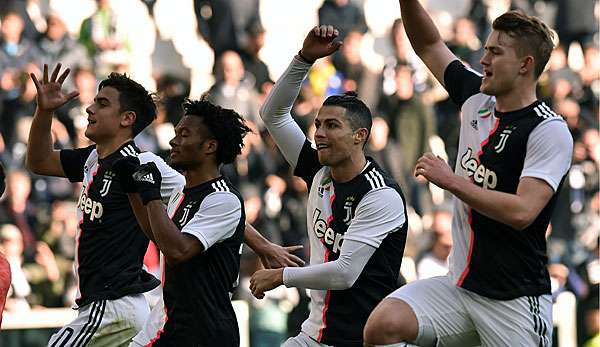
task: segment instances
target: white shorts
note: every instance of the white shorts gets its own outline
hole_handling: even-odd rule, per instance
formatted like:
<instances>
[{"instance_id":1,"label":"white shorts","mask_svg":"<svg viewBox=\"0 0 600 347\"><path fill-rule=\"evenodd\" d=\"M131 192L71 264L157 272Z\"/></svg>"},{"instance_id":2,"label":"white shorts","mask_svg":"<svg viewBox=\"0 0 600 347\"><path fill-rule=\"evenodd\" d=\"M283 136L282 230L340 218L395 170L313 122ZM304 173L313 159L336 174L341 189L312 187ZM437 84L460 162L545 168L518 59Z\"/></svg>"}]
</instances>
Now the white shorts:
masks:
<instances>
[{"instance_id":1,"label":"white shorts","mask_svg":"<svg viewBox=\"0 0 600 347\"><path fill-rule=\"evenodd\" d=\"M163 300L161 295L161 297L154 306L151 311L148 318L144 324L142 329L133 339L129 347L141 347L149 345L152 341L157 339L159 334L163 327L165 322L165 309Z\"/></svg>"},{"instance_id":2,"label":"white shorts","mask_svg":"<svg viewBox=\"0 0 600 347\"><path fill-rule=\"evenodd\" d=\"M322 344L318 342L305 333L301 332L296 336L290 338L283 343L280 347L331 347L328 345Z\"/></svg>"},{"instance_id":3,"label":"white shorts","mask_svg":"<svg viewBox=\"0 0 600 347\"><path fill-rule=\"evenodd\" d=\"M521 297L511 300L496 300L484 297L454 285L446 275L417 281L408 284L390 294L388 298L400 299L407 303L415 313L418 321L419 331L415 344L425 347L459 346L464 347L480 345L484 347L508 346L513 347L550 346L552 339L552 304L551 295Z\"/></svg>"},{"instance_id":4,"label":"white shorts","mask_svg":"<svg viewBox=\"0 0 600 347\"><path fill-rule=\"evenodd\" d=\"M51 336L48 347L83 347L89 344L96 346L128 346L131 340L142 328L150 312L149 306L143 294L136 294L113 300L99 300L80 308L76 319Z\"/></svg>"}]
</instances>

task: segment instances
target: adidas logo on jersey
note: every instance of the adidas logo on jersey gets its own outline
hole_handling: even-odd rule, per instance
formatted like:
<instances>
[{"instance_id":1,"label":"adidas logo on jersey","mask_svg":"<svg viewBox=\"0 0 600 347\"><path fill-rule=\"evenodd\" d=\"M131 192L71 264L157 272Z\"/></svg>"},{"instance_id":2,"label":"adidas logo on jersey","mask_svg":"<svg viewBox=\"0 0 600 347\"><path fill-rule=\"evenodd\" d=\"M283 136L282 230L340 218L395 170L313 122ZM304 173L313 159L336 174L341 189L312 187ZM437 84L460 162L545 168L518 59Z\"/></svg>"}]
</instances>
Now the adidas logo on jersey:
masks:
<instances>
[{"instance_id":1,"label":"adidas logo on jersey","mask_svg":"<svg viewBox=\"0 0 600 347\"><path fill-rule=\"evenodd\" d=\"M148 182L152 184L156 183L155 182L152 173L148 173L142 176L135 177L136 180L140 182Z\"/></svg>"},{"instance_id":2,"label":"adidas logo on jersey","mask_svg":"<svg viewBox=\"0 0 600 347\"><path fill-rule=\"evenodd\" d=\"M471 127L476 130L478 130L478 123L476 119L474 121L473 119L470 123Z\"/></svg>"},{"instance_id":3,"label":"adidas logo on jersey","mask_svg":"<svg viewBox=\"0 0 600 347\"><path fill-rule=\"evenodd\" d=\"M486 168L483 164L479 164L478 160L471 156L472 152L471 148L468 148L466 153L461 157L461 167L467 172L469 177L472 177L475 182L482 185L483 188L488 189L494 189L497 184L497 176L495 172Z\"/></svg>"},{"instance_id":4,"label":"adidas logo on jersey","mask_svg":"<svg viewBox=\"0 0 600 347\"><path fill-rule=\"evenodd\" d=\"M321 217L322 211L316 208L313 214L313 229L317 237L322 240L325 245L332 246L332 251L335 253L339 253L343 239L343 234L335 232L332 228L328 226L327 222Z\"/></svg>"}]
</instances>

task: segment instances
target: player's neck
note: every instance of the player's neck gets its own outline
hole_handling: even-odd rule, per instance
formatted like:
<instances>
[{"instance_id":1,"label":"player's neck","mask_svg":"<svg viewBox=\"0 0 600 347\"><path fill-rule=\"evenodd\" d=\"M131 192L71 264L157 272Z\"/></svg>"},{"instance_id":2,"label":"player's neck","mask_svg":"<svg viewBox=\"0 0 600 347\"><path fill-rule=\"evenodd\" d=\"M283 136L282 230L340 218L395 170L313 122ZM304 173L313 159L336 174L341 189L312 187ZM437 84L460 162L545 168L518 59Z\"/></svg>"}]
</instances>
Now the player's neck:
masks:
<instances>
[{"instance_id":1,"label":"player's neck","mask_svg":"<svg viewBox=\"0 0 600 347\"><path fill-rule=\"evenodd\" d=\"M122 146L133 139L130 137L122 137L116 136L112 138L105 141L96 142L96 148L99 159L103 159L115 152Z\"/></svg>"},{"instance_id":2,"label":"player's neck","mask_svg":"<svg viewBox=\"0 0 600 347\"><path fill-rule=\"evenodd\" d=\"M537 99L535 87L535 83L533 86L524 87L515 89L510 93L504 95L496 96L496 110L500 112L507 112L519 110L524 108L534 103Z\"/></svg>"},{"instance_id":3,"label":"player's neck","mask_svg":"<svg viewBox=\"0 0 600 347\"><path fill-rule=\"evenodd\" d=\"M339 183L343 183L347 182L351 180L359 174L364 168L366 164L366 159L363 153L361 151L360 155L356 155L352 156L347 160L339 164L334 166L330 166L331 170L331 175L334 181Z\"/></svg>"},{"instance_id":4,"label":"player's neck","mask_svg":"<svg viewBox=\"0 0 600 347\"><path fill-rule=\"evenodd\" d=\"M212 163L205 163L195 167L186 170L184 174L186 181L185 187L188 188L194 187L219 177L221 176L218 166Z\"/></svg>"}]
</instances>

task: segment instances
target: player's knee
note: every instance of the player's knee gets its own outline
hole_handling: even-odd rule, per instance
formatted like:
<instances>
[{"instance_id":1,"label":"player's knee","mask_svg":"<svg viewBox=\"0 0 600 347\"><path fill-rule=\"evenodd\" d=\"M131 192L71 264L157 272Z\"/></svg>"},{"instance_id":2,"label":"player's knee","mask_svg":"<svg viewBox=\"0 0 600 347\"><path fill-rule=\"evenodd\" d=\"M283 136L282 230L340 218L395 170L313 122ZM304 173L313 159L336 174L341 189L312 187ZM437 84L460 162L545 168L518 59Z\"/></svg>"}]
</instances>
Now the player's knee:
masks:
<instances>
[{"instance_id":1,"label":"player's knee","mask_svg":"<svg viewBox=\"0 0 600 347\"><path fill-rule=\"evenodd\" d=\"M364 333L364 340L366 344L375 345L382 345L396 343L404 341L412 341L417 338L418 330L418 323L415 315L409 305L400 300L394 299L384 299L375 309L371 314L365 326Z\"/></svg>"}]
</instances>

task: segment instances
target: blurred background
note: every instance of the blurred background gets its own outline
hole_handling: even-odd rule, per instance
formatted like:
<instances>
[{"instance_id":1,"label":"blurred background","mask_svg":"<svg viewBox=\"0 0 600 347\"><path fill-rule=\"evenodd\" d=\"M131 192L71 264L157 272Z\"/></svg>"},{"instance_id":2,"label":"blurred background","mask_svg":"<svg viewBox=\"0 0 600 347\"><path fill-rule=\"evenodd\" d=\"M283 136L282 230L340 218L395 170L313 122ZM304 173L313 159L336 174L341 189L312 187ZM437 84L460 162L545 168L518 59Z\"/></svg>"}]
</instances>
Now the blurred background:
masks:
<instances>
[{"instance_id":1,"label":"blurred background","mask_svg":"<svg viewBox=\"0 0 600 347\"><path fill-rule=\"evenodd\" d=\"M308 260L306 225L306 185L294 176L261 122L257 112L267 93L299 49L308 30L319 22L339 27L344 44L338 53L313 65L291 114L310 137L316 112L326 96L354 89L373 111L373 128L367 151L402 185L409 207L409 234L399 284L447 273L447 258L452 246L450 197L441 190L412 176L415 159L429 150L455 164L461 113L413 52L402 28L397 0L314 0L292 1L264 0L0 0L0 160L7 169L7 190L0 200L0 249L9 259L13 276L0 339L0 346L44 347L51 333L76 314L70 309L75 295L72 267L77 227L76 203L79 187L66 180L33 175L24 168L28 132L35 107L35 89L27 74L39 74L41 65L61 62L72 69L65 88L80 91L80 97L59 110L51 127L56 148L82 147L89 144L83 133L88 122L85 107L92 102L99 82L111 71L126 72L160 97L158 120L135 139L141 149L165 155L182 111L180 104L187 97L196 98L208 91L213 102L236 111L244 116L255 132L246 137L244 151L235 163L222 169L244 195L247 220L274 243L306 246L298 255ZM548 235L548 255L554 300L555 346L600 346L598 309L600 206L599 177L600 146L599 125L600 60L598 42L598 20L600 9L597 0L423 0L452 52L476 70L482 70L479 61L493 18L512 8L539 16L556 31L558 44L539 83L539 97L565 118L574 140L573 165L562 188ZM244 344L256 347L278 346L287 336L296 335L308 312L307 291L280 287L262 300L255 300L248 291L249 277L261 264L249 248L244 250L241 270L241 284L234 298L248 313L243 319ZM158 277L158 254L151 244L144 263Z\"/></svg>"}]
</instances>

